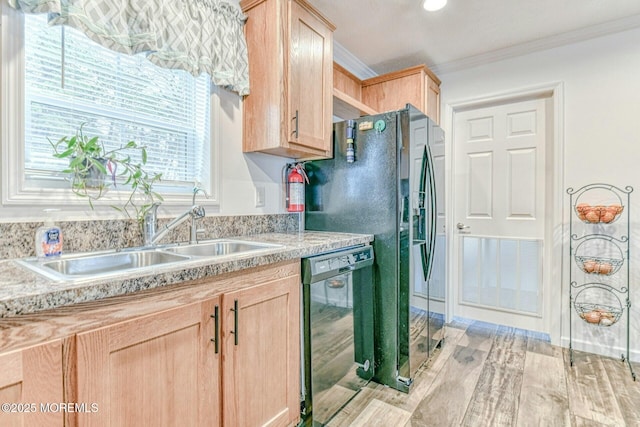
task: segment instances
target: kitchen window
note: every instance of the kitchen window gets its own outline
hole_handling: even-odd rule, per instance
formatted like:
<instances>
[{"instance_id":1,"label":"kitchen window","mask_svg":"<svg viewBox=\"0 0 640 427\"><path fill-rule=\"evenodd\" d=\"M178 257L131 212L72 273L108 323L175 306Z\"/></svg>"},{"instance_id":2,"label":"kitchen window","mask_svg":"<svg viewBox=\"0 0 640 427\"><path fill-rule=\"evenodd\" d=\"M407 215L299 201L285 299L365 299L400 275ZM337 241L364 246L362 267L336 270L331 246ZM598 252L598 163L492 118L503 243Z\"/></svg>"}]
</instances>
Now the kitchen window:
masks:
<instances>
[{"instance_id":1,"label":"kitchen window","mask_svg":"<svg viewBox=\"0 0 640 427\"><path fill-rule=\"evenodd\" d=\"M133 140L146 146L148 155L147 171L163 173L163 180L154 188L163 195L167 203L191 200L191 191L195 182L213 196L209 201L215 203L217 191L216 167L217 147L216 135L217 89L206 74L196 78L184 71L160 68L147 61L142 54L132 56L111 51L98 45L72 27L48 26L46 14L21 14L3 4L2 9L2 86L3 204L39 204L46 193L49 204L52 197L65 204L86 204L71 195L68 183L60 173L67 161L54 159L48 139L54 142L61 137L74 135L80 124L85 123L83 130L87 135L98 136L107 148L114 148ZM104 205L110 205L119 196L112 189Z\"/></svg>"}]
</instances>

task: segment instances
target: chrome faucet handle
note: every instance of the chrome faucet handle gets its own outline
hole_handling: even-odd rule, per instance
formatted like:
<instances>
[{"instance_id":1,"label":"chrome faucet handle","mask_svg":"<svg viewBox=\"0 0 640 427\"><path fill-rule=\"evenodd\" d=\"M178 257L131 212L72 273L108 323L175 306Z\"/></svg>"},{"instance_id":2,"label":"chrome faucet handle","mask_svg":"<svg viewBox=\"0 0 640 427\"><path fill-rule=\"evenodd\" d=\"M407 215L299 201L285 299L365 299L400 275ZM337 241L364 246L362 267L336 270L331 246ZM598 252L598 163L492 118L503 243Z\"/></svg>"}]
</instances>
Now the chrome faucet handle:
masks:
<instances>
[{"instance_id":1,"label":"chrome faucet handle","mask_svg":"<svg viewBox=\"0 0 640 427\"><path fill-rule=\"evenodd\" d=\"M198 205L194 205L191 209L191 214L194 219L197 219L205 217L206 213L204 207Z\"/></svg>"}]
</instances>

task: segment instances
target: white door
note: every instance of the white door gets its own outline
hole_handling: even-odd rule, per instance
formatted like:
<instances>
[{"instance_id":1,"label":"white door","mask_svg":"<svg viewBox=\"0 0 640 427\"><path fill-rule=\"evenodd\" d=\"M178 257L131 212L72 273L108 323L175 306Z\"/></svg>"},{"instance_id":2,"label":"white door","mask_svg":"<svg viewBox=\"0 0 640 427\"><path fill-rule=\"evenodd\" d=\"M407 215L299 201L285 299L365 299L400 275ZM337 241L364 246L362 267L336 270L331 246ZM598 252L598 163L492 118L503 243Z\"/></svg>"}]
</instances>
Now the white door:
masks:
<instances>
[{"instance_id":1,"label":"white door","mask_svg":"<svg viewBox=\"0 0 640 427\"><path fill-rule=\"evenodd\" d=\"M542 301L543 287L542 260L545 224L545 150L546 136L544 99L532 99L457 112L454 117L453 153L454 157L453 195L455 212L453 225L456 279L453 284L454 316L479 320L544 332L542 317Z\"/></svg>"}]
</instances>

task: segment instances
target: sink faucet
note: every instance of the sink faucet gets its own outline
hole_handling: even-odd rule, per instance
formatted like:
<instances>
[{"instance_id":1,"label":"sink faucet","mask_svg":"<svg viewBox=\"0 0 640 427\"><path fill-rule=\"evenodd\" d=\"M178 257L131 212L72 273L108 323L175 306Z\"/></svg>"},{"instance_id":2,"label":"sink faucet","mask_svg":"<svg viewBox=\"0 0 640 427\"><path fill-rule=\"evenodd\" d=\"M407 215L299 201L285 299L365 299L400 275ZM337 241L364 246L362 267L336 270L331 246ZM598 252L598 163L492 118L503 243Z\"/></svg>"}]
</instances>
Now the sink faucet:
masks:
<instances>
[{"instance_id":1,"label":"sink faucet","mask_svg":"<svg viewBox=\"0 0 640 427\"><path fill-rule=\"evenodd\" d=\"M197 229L197 220L203 218L205 214L204 208L201 208L201 215L197 216L192 215L191 218L190 234L190 238L189 243L191 244L198 243L198 233L205 231L202 229ZM196 206L195 200L197 195L199 191L207 198L209 198L205 190L196 186L193 189L192 206Z\"/></svg>"},{"instance_id":2,"label":"sink faucet","mask_svg":"<svg viewBox=\"0 0 640 427\"><path fill-rule=\"evenodd\" d=\"M194 204L190 208L167 224L161 227L160 230L156 230L157 226L157 209L160 203L154 203L147 212L144 217L143 227L144 241L145 246L150 246L154 245L170 231L189 218L193 220L201 218L205 216L205 211L203 207Z\"/></svg>"}]
</instances>

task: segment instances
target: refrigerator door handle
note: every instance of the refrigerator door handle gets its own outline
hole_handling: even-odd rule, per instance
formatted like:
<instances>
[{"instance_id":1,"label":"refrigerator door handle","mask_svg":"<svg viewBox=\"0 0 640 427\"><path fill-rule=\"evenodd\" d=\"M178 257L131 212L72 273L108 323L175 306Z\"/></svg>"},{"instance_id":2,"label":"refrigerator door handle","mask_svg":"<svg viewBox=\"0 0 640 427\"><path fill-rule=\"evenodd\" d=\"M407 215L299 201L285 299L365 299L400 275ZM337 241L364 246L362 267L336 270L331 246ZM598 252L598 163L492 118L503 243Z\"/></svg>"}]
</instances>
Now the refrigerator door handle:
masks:
<instances>
[{"instance_id":1,"label":"refrigerator door handle","mask_svg":"<svg viewBox=\"0 0 640 427\"><path fill-rule=\"evenodd\" d=\"M426 144L423 153L420 186L419 191L423 198L420 208L421 212L419 219L420 223L420 228L426 232L427 228L427 215L424 214L425 204L425 198L431 196L426 194L426 185L427 173L430 177L429 164L429 156ZM420 245L421 249L421 255L423 275L425 281L428 281L430 258L429 246L425 242ZM425 236L428 243L431 236Z\"/></svg>"},{"instance_id":2,"label":"refrigerator door handle","mask_svg":"<svg viewBox=\"0 0 640 427\"><path fill-rule=\"evenodd\" d=\"M430 151L427 144L425 147L425 153L427 156L428 161L429 181L430 194L429 195L430 202L429 217L429 262L426 276L426 280L429 281L432 273L434 254L436 242L437 211L436 194L435 171L434 172L433 162Z\"/></svg>"}]
</instances>

